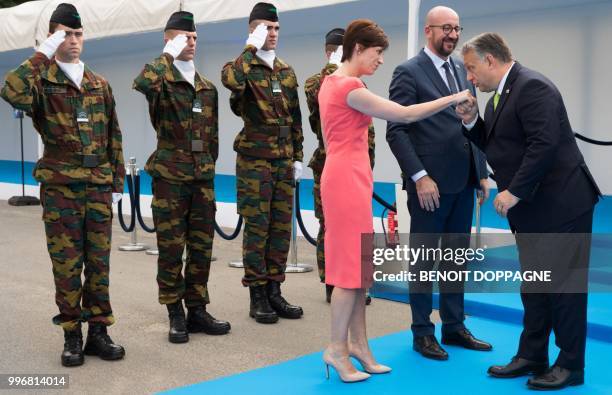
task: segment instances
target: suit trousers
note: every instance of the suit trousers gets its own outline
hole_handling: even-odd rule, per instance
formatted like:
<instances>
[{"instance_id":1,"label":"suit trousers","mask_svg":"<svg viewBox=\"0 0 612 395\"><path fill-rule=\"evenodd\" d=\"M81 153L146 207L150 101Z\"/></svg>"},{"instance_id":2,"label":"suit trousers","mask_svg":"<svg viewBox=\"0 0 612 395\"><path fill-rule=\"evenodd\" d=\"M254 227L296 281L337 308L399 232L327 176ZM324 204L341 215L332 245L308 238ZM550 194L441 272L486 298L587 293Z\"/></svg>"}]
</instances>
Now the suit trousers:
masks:
<instances>
[{"instance_id":1,"label":"suit trousers","mask_svg":"<svg viewBox=\"0 0 612 395\"><path fill-rule=\"evenodd\" d=\"M421 209L417 194L409 194L408 201L408 208L411 216L410 243L411 248L423 247L428 248L469 248L469 236L471 229L474 204L474 186L469 183L462 192L454 194L440 194L440 207L432 212ZM451 333L456 332L464 328L464 303L463 284L458 282L450 283L440 282L440 313L443 333ZM431 282L413 281L410 285L410 303L413 322L411 328L415 337L434 334L434 326L430 319L430 315L432 311L432 297L433 287ZM432 259L418 261L410 267L410 272L431 271L437 263L439 271L457 269L453 262L445 262Z\"/></svg>"},{"instance_id":2,"label":"suit trousers","mask_svg":"<svg viewBox=\"0 0 612 395\"><path fill-rule=\"evenodd\" d=\"M587 327L587 292L524 293L522 291L521 296L524 309L523 328L520 340L517 356L523 358L534 361L543 362L548 361L548 348L551 331L555 333L555 344L561 349L555 364L570 370L580 370L584 368ZM578 256L586 262L571 263L587 269L588 267L593 217L593 208L577 218L560 227L554 233L577 233L583 235L576 238L582 244L581 248L586 252L581 254L567 254L569 259ZM519 244L519 253L523 254ZM551 267L553 275L556 271ZM585 290L587 280L585 275Z\"/></svg>"}]
</instances>

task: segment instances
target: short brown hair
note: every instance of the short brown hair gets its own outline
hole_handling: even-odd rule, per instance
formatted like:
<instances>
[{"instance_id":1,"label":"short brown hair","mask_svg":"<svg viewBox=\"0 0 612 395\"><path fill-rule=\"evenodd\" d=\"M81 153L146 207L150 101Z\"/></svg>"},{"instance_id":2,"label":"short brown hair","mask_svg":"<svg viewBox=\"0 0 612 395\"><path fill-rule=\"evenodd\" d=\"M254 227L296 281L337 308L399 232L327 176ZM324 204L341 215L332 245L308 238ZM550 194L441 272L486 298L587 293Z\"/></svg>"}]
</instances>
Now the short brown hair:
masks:
<instances>
[{"instance_id":1,"label":"short brown hair","mask_svg":"<svg viewBox=\"0 0 612 395\"><path fill-rule=\"evenodd\" d=\"M55 22L49 22L49 33L54 34L56 30L59 25L59 23Z\"/></svg>"},{"instance_id":2,"label":"short brown hair","mask_svg":"<svg viewBox=\"0 0 612 395\"><path fill-rule=\"evenodd\" d=\"M342 61L349 60L352 58L353 52L356 44L360 44L365 49L372 47L382 47L384 50L388 48L389 42L387 37L382 28L379 27L374 21L367 19L358 19L351 22L348 26L345 33L343 43L343 54Z\"/></svg>"},{"instance_id":3,"label":"short brown hair","mask_svg":"<svg viewBox=\"0 0 612 395\"><path fill-rule=\"evenodd\" d=\"M465 55L468 52L473 50L482 61L486 54L490 54L496 59L507 64L512 61L512 54L507 44L501 35L494 33L483 33L471 39L463 45L461 53Z\"/></svg>"}]
</instances>

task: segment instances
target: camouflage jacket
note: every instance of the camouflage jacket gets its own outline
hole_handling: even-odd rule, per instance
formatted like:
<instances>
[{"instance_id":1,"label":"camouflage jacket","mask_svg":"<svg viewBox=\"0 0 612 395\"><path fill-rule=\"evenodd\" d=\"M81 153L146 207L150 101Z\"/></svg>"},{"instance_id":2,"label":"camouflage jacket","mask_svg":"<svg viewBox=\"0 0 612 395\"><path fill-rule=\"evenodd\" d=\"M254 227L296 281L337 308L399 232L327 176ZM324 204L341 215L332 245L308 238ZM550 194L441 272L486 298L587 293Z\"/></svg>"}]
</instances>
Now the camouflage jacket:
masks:
<instances>
[{"instance_id":1,"label":"camouflage jacket","mask_svg":"<svg viewBox=\"0 0 612 395\"><path fill-rule=\"evenodd\" d=\"M314 172L321 174L323 169L326 157L321 125L318 100L318 96L321 85L325 77L331 74L339 67L329 62L320 72L307 79L305 83L305 91L308 107L310 112L309 121L312 132L317 136L318 144L308 165ZM368 131L369 154L371 167L374 168L375 154L375 134L373 124L370 124Z\"/></svg>"},{"instance_id":2,"label":"camouflage jacket","mask_svg":"<svg viewBox=\"0 0 612 395\"><path fill-rule=\"evenodd\" d=\"M186 182L214 178L216 161L218 156L218 93L214 84L196 72L195 77L195 87L185 80L177 68L173 66L173 56L164 53L152 62L146 65L133 84L133 88L145 95L149 104L149 111L151 122L157 134L157 149L148 159L145 169L151 176L174 181Z\"/></svg>"},{"instance_id":3,"label":"camouflage jacket","mask_svg":"<svg viewBox=\"0 0 612 395\"><path fill-rule=\"evenodd\" d=\"M303 137L296 76L293 69L277 57L274 61L274 69L270 69L265 63L255 56L256 48L249 44L237 59L224 65L222 73L222 83L232 91L230 104L234 113L243 119L244 127L237 136L234 143L234 151L249 156L267 159L290 158L296 161L303 161Z\"/></svg>"},{"instance_id":4,"label":"camouflage jacket","mask_svg":"<svg viewBox=\"0 0 612 395\"><path fill-rule=\"evenodd\" d=\"M104 185L111 184L113 192L122 193L125 174L122 146L122 137L115 110L115 104L111 88L105 79L85 66L84 73L80 89L68 78L53 59L49 60L44 54L38 52L7 75L1 96L14 107L25 112L32 118L34 127L40 135L45 146L43 157L36 164L33 175L38 182L53 184L68 184L80 182L87 182Z\"/></svg>"}]
</instances>

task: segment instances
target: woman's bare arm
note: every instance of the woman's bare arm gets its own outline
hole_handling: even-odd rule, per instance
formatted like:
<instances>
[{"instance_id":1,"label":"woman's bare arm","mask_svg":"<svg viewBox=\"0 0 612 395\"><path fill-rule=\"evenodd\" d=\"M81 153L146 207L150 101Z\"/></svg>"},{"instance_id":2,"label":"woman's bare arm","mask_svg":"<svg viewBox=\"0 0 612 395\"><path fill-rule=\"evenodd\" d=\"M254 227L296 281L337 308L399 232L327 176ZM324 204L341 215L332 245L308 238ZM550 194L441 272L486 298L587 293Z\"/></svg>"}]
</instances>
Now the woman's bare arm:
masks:
<instances>
[{"instance_id":1,"label":"woman's bare arm","mask_svg":"<svg viewBox=\"0 0 612 395\"><path fill-rule=\"evenodd\" d=\"M415 122L428 117L444 109L453 104L460 103L467 100L471 93L467 90L432 101L408 106L404 106L376 95L365 88L359 88L351 91L347 96L347 104L352 108L367 115L393 122L410 123Z\"/></svg>"}]
</instances>

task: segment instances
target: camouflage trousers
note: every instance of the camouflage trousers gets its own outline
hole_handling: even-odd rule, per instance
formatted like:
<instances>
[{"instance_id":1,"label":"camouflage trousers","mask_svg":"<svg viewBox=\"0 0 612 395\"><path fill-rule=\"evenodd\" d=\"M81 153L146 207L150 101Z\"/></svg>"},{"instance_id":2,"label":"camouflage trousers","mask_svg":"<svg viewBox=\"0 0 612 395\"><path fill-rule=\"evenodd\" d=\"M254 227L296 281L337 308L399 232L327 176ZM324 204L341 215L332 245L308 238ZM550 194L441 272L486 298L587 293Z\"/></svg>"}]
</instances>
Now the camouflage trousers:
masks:
<instances>
[{"instance_id":1,"label":"camouflage trousers","mask_svg":"<svg viewBox=\"0 0 612 395\"><path fill-rule=\"evenodd\" d=\"M152 210L156 233L159 254L158 261L157 281L159 290L159 304L171 304L183 299L188 307L209 304L209 296L207 286L209 275L214 233L214 222L216 210L213 180L199 181L186 183L169 181L159 178L154 178L152 184L153 195ZM187 253L183 276L183 253L186 249Z\"/></svg>"},{"instance_id":2,"label":"camouflage trousers","mask_svg":"<svg viewBox=\"0 0 612 395\"><path fill-rule=\"evenodd\" d=\"M51 258L56 291L55 298L60 313L53 318L53 322L67 330L75 329L79 322L85 321L111 325L115 322L109 299L109 260L111 241L112 217L112 194L110 185L99 185L87 183L77 183L67 185L41 184L41 198L48 251ZM80 279L84 268L84 282Z\"/></svg>"},{"instance_id":3,"label":"camouflage trousers","mask_svg":"<svg viewBox=\"0 0 612 395\"><path fill-rule=\"evenodd\" d=\"M241 283L245 286L257 286L266 284L268 280L283 282L285 278L285 271L291 236L291 221L293 198L293 161L289 159L260 159L238 154L236 164L238 213L243 217L245 224L243 238L243 261L245 273Z\"/></svg>"},{"instance_id":4,"label":"camouflage trousers","mask_svg":"<svg viewBox=\"0 0 612 395\"><path fill-rule=\"evenodd\" d=\"M314 200L315 216L319 221L319 229L317 237L316 253L318 272L321 282L325 284L325 266L324 243L325 228L322 204L320 184L321 178L321 173L317 171L313 170L313 176L314 180L313 189Z\"/></svg>"}]
</instances>

